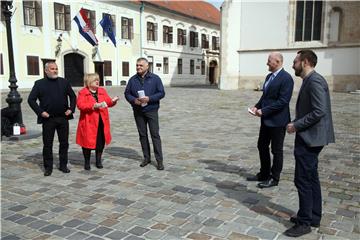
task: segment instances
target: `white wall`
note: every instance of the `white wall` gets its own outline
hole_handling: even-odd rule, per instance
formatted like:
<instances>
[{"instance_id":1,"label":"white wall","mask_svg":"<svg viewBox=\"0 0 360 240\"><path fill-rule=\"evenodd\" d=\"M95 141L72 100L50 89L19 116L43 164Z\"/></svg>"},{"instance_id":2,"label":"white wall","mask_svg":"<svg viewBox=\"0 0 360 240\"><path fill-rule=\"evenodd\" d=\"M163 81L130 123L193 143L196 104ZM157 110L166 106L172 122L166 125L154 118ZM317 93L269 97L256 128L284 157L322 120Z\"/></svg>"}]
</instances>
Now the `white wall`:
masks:
<instances>
[{"instance_id":1,"label":"white wall","mask_svg":"<svg viewBox=\"0 0 360 240\"><path fill-rule=\"evenodd\" d=\"M257 1L253 2L249 1L243 1L241 4L241 29L241 44L240 49L250 49L273 48L278 48L287 46L288 32L288 19L289 3L286 1L281 1L261 2Z\"/></svg>"}]
</instances>

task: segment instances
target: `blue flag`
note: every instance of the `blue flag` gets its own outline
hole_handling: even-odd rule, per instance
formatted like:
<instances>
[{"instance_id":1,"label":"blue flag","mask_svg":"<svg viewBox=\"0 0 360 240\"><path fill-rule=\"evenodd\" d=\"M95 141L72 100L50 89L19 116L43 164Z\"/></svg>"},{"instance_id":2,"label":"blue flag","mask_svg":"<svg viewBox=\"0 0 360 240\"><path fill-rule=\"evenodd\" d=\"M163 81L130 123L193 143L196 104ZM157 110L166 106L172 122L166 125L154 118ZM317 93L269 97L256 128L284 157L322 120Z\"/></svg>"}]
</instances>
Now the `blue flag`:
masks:
<instances>
[{"instance_id":1,"label":"blue flag","mask_svg":"<svg viewBox=\"0 0 360 240\"><path fill-rule=\"evenodd\" d=\"M115 35L113 31L113 28L112 23L108 14L105 14L103 18L100 22L100 24L102 27L104 31L113 43L116 48L116 42Z\"/></svg>"}]
</instances>

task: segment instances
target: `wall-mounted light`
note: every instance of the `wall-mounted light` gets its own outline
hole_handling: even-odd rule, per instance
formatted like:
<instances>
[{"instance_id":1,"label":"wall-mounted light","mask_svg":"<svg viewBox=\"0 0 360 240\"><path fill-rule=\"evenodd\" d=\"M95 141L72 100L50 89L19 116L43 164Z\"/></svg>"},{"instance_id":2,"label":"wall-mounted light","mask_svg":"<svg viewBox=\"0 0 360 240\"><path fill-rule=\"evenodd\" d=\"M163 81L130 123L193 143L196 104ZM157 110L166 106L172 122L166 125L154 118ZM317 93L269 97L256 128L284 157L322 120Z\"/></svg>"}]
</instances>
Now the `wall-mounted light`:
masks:
<instances>
[{"instance_id":1,"label":"wall-mounted light","mask_svg":"<svg viewBox=\"0 0 360 240\"><path fill-rule=\"evenodd\" d=\"M55 57L59 57L58 56L60 53L62 45L62 34L59 34L58 38L57 39L57 44L55 48Z\"/></svg>"}]
</instances>

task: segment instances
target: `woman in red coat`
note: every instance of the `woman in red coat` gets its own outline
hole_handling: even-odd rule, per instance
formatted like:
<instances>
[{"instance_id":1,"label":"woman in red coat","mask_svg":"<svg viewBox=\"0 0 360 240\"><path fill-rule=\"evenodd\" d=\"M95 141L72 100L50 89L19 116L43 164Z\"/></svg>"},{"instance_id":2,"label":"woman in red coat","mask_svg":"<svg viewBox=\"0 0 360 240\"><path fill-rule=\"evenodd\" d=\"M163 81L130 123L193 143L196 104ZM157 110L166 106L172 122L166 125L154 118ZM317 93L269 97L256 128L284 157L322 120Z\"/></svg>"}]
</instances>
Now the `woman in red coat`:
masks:
<instances>
[{"instance_id":1,"label":"woman in red coat","mask_svg":"<svg viewBox=\"0 0 360 240\"><path fill-rule=\"evenodd\" d=\"M96 168L103 168L101 161L102 154L105 144L109 144L111 141L110 126L108 107L114 106L119 99L118 97L110 98L105 89L99 86L99 75L95 73L96 74L86 74L84 77L84 87L79 91L77 101L77 106L80 111L80 116L78 124L76 139L76 143L81 145L85 161L84 166L84 170L90 170L90 160L91 150L95 148L96 158Z\"/></svg>"}]
</instances>

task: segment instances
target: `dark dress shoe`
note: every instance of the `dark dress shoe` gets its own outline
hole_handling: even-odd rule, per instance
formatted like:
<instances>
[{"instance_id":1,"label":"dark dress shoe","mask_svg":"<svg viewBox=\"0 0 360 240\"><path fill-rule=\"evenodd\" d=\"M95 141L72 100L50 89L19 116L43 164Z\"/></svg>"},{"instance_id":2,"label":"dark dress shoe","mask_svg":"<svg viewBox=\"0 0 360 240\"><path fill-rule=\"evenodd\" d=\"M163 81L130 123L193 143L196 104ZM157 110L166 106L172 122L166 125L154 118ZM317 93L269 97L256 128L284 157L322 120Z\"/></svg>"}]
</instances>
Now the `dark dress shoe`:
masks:
<instances>
[{"instance_id":1,"label":"dark dress shoe","mask_svg":"<svg viewBox=\"0 0 360 240\"><path fill-rule=\"evenodd\" d=\"M296 215L295 217L291 217L290 220L290 222L297 224L298 224L298 221ZM310 226L312 227L319 228L320 227L320 223L311 223Z\"/></svg>"},{"instance_id":2,"label":"dark dress shoe","mask_svg":"<svg viewBox=\"0 0 360 240\"><path fill-rule=\"evenodd\" d=\"M60 171L64 173L70 173L70 169L69 169L66 167L62 168L59 168Z\"/></svg>"},{"instance_id":3,"label":"dark dress shoe","mask_svg":"<svg viewBox=\"0 0 360 240\"><path fill-rule=\"evenodd\" d=\"M275 186L279 185L278 184L278 181L274 180L275 179L270 179L270 180L258 183L257 187L262 188L269 188Z\"/></svg>"},{"instance_id":4,"label":"dark dress shoe","mask_svg":"<svg viewBox=\"0 0 360 240\"><path fill-rule=\"evenodd\" d=\"M164 167L162 162L160 162L159 164L158 162L157 169L158 170L164 170Z\"/></svg>"},{"instance_id":5,"label":"dark dress shoe","mask_svg":"<svg viewBox=\"0 0 360 240\"><path fill-rule=\"evenodd\" d=\"M84 167L85 170L91 170L91 169L90 165L85 164Z\"/></svg>"},{"instance_id":6,"label":"dark dress shoe","mask_svg":"<svg viewBox=\"0 0 360 240\"><path fill-rule=\"evenodd\" d=\"M50 176L52 174L52 170L45 170L44 175L45 176Z\"/></svg>"},{"instance_id":7,"label":"dark dress shoe","mask_svg":"<svg viewBox=\"0 0 360 240\"><path fill-rule=\"evenodd\" d=\"M303 225L297 224L295 225L284 232L284 235L291 237L299 237L303 235L307 234L311 232L311 227L306 225Z\"/></svg>"},{"instance_id":8,"label":"dark dress shoe","mask_svg":"<svg viewBox=\"0 0 360 240\"><path fill-rule=\"evenodd\" d=\"M144 167L150 163L152 162L149 160L143 160L141 164L140 163L140 167Z\"/></svg>"},{"instance_id":9,"label":"dark dress shoe","mask_svg":"<svg viewBox=\"0 0 360 240\"><path fill-rule=\"evenodd\" d=\"M247 181L264 181L268 180L267 178L263 178L259 175L261 174L256 174L258 175L254 175L246 178Z\"/></svg>"},{"instance_id":10,"label":"dark dress shoe","mask_svg":"<svg viewBox=\"0 0 360 240\"><path fill-rule=\"evenodd\" d=\"M102 169L103 167L102 163L100 162L96 162L96 166L98 169Z\"/></svg>"}]
</instances>

